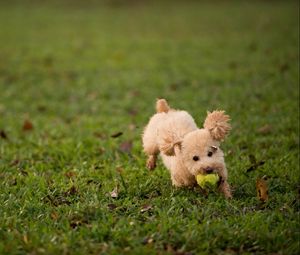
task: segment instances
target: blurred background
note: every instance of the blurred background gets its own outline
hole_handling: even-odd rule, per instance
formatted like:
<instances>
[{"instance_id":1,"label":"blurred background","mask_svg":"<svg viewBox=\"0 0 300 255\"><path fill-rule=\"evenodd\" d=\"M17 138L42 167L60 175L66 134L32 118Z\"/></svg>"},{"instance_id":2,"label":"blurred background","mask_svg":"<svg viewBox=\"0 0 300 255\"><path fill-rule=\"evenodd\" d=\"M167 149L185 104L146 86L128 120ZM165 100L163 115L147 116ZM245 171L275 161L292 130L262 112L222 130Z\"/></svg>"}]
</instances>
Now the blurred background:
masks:
<instances>
[{"instance_id":1,"label":"blurred background","mask_svg":"<svg viewBox=\"0 0 300 255\"><path fill-rule=\"evenodd\" d=\"M29 114L38 118L42 115L71 119L79 115L85 117L113 114L119 118L131 111L131 116L139 112L142 122L153 110L153 105L156 97L167 97L175 107L186 107L201 116L209 109L219 107L234 111L238 108L249 111L249 114L262 113L268 108L271 100L277 101L286 95L295 96L297 68L292 68L298 64L298 5L297 1L141 1L134 0L71 1L1 1L0 20L1 115L8 121L24 114ZM260 101L261 105L257 108L256 101ZM289 103L296 102L294 97Z\"/></svg>"}]
</instances>

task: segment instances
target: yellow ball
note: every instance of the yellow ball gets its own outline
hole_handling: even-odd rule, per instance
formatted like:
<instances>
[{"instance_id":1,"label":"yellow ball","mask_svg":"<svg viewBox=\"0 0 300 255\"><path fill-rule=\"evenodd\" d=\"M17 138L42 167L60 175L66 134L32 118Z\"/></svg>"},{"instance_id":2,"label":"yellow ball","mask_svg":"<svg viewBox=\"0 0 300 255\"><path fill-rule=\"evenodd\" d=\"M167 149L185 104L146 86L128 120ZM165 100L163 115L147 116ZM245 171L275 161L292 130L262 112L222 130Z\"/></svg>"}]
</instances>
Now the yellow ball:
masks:
<instances>
[{"instance_id":1,"label":"yellow ball","mask_svg":"<svg viewBox=\"0 0 300 255\"><path fill-rule=\"evenodd\" d=\"M218 174L209 174L205 175L199 174L196 176L196 180L199 186L204 189L204 188L213 187L218 183L219 179L219 178Z\"/></svg>"}]
</instances>

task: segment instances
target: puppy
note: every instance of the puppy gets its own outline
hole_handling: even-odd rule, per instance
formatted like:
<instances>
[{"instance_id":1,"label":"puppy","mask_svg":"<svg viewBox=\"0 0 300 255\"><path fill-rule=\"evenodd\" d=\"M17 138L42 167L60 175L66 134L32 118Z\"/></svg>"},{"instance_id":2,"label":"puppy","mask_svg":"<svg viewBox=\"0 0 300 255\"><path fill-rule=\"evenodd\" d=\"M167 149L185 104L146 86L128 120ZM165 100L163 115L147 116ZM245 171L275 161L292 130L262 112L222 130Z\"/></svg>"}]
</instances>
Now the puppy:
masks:
<instances>
[{"instance_id":1,"label":"puppy","mask_svg":"<svg viewBox=\"0 0 300 255\"><path fill-rule=\"evenodd\" d=\"M148 155L147 166L152 171L156 166L157 155L160 153L162 159L165 166L169 169L173 186L177 187L188 186L194 186L196 183L196 174L202 174L217 173L220 178L218 185L218 189L228 198L232 197L229 185L227 181L227 171L224 159L224 154L220 148L220 144L231 129L229 122L229 116L225 115L224 111L218 111L208 112L206 119L204 123L204 128L198 128L193 118L185 111L171 109L165 99L159 99L156 103L156 109L157 113L152 116L148 124L145 128L142 138L144 151Z\"/></svg>"}]
</instances>

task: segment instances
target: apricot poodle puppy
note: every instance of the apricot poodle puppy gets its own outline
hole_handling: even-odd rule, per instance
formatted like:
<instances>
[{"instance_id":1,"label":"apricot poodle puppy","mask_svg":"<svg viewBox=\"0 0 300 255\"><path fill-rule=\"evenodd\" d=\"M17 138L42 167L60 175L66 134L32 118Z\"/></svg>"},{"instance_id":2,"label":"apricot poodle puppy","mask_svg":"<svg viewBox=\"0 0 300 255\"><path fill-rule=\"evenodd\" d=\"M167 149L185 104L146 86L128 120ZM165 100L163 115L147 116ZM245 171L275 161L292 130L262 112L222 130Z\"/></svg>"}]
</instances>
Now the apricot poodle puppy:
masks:
<instances>
[{"instance_id":1,"label":"apricot poodle puppy","mask_svg":"<svg viewBox=\"0 0 300 255\"><path fill-rule=\"evenodd\" d=\"M156 166L157 155L160 153L162 159L165 166L169 169L173 186L177 187L188 186L194 186L196 183L196 174L204 174L217 173L220 178L218 185L219 191L223 193L227 199L232 197L230 187L227 181L227 171L224 159L224 154L220 148L220 144L231 129L229 122L229 116L225 115L224 111L218 111L208 112L206 119L204 123L204 128L199 129L190 114L185 111L171 109L165 99L159 99L156 103L156 109L157 113L153 115L144 130L143 137L143 148L148 157L147 166L150 170L154 169Z\"/></svg>"}]
</instances>

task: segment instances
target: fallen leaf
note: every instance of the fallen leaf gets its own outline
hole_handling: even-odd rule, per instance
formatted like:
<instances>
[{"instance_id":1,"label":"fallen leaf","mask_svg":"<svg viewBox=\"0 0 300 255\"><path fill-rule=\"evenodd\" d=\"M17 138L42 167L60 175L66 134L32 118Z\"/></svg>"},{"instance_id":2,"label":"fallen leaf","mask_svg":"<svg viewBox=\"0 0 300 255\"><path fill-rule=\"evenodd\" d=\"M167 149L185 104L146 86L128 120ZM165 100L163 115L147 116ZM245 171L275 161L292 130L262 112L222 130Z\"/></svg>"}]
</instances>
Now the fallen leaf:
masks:
<instances>
[{"instance_id":1,"label":"fallen leaf","mask_svg":"<svg viewBox=\"0 0 300 255\"><path fill-rule=\"evenodd\" d=\"M150 237L145 237L142 242L143 245L150 244L154 242L154 239Z\"/></svg>"},{"instance_id":2,"label":"fallen leaf","mask_svg":"<svg viewBox=\"0 0 300 255\"><path fill-rule=\"evenodd\" d=\"M119 147L122 152L126 153L130 153L133 145L132 142L133 141L126 141L122 143L121 143Z\"/></svg>"},{"instance_id":3,"label":"fallen leaf","mask_svg":"<svg viewBox=\"0 0 300 255\"><path fill-rule=\"evenodd\" d=\"M265 125L257 129L257 132L261 134L265 134L263 135L271 133L272 129L272 127L268 124Z\"/></svg>"},{"instance_id":4,"label":"fallen leaf","mask_svg":"<svg viewBox=\"0 0 300 255\"><path fill-rule=\"evenodd\" d=\"M124 133L122 132L117 132L111 135L112 138L116 138L122 135Z\"/></svg>"},{"instance_id":5,"label":"fallen leaf","mask_svg":"<svg viewBox=\"0 0 300 255\"><path fill-rule=\"evenodd\" d=\"M6 132L4 130L0 130L0 137L4 139L8 139Z\"/></svg>"},{"instance_id":6,"label":"fallen leaf","mask_svg":"<svg viewBox=\"0 0 300 255\"><path fill-rule=\"evenodd\" d=\"M251 165L246 171L246 172L250 172L257 169L259 167L265 164L265 161L262 160L262 161L257 162Z\"/></svg>"},{"instance_id":7,"label":"fallen leaf","mask_svg":"<svg viewBox=\"0 0 300 255\"><path fill-rule=\"evenodd\" d=\"M21 168L19 169L22 175L24 176L28 176L28 172Z\"/></svg>"},{"instance_id":8,"label":"fallen leaf","mask_svg":"<svg viewBox=\"0 0 300 255\"><path fill-rule=\"evenodd\" d=\"M65 192L66 197L67 196L74 195L78 192L77 188L73 185L70 189Z\"/></svg>"},{"instance_id":9,"label":"fallen leaf","mask_svg":"<svg viewBox=\"0 0 300 255\"><path fill-rule=\"evenodd\" d=\"M76 173L73 171L69 171L64 174L64 175L70 179L71 179L71 178L76 176Z\"/></svg>"},{"instance_id":10,"label":"fallen leaf","mask_svg":"<svg viewBox=\"0 0 300 255\"><path fill-rule=\"evenodd\" d=\"M71 203L71 202L67 200L64 196L60 195L57 195L53 196L48 194L49 195L46 195L43 199L44 202L50 202L52 205L57 206L64 204L70 205Z\"/></svg>"},{"instance_id":11,"label":"fallen leaf","mask_svg":"<svg viewBox=\"0 0 300 255\"><path fill-rule=\"evenodd\" d=\"M153 207L151 205L147 204L145 205L143 205L141 210L139 211L142 213L146 212L152 209Z\"/></svg>"},{"instance_id":12,"label":"fallen leaf","mask_svg":"<svg viewBox=\"0 0 300 255\"><path fill-rule=\"evenodd\" d=\"M52 215L50 215L53 220L57 220L59 218L58 214L54 211L50 214Z\"/></svg>"},{"instance_id":13,"label":"fallen leaf","mask_svg":"<svg viewBox=\"0 0 300 255\"><path fill-rule=\"evenodd\" d=\"M96 170L103 169L104 167L104 165L100 165L102 164L98 165L95 165L94 168Z\"/></svg>"},{"instance_id":14,"label":"fallen leaf","mask_svg":"<svg viewBox=\"0 0 300 255\"><path fill-rule=\"evenodd\" d=\"M32 122L28 121L30 120L25 120L23 124L23 129L22 127L23 131L29 131L33 129L34 128Z\"/></svg>"},{"instance_id":15,"label":"fallen leaf","mask_svg":"<svg viewBox=\"0 0 300 255\"><path fill-rule=\"evenodd\" d=\"M10 164L10 166L15 166L19 164L21 162L17 159L13 160Z\"/></svg>"},{"instance_id":16,"label":"fallen leaf","mask_svg":"<svg viewBox=\"0 0 300 255\"><path fill-rule=\"evenodd\" d=\"M17 179L15 177L10 183L11 186L13 186L17 185Z\"/></svg>"},{"instance_id":17,"label":"fallen leaf","mask_svg":"<svg viewBox=\"0 0 300 255\"><path fill-rule=\"evenodd\" d=\"M98 147L98 152L100 155L104 154L106 150L105 149L104 147L100 147L99 149Z\"/></svg>"},{"instance_id":18,"label":"fallen leaf","mask_svg":"<svg viewBox=\"0 0 300 255\"><path fill-rule=\"evenodd\" d=\"M238 248L231 248L229 247L225 249L226 254L239 254L240 253Z\"/></svg>"},{"instance_id":19,"label":"fallen leaf","mask_svg":"<svg viewBox=\"0 0 300 255\"><path fill-rule=\"evenodd\" d=\"M131 249L132 248L128 246L124 248L125 253L126 252L129 252Z\"/></svg>"},{"instance_id":20,"label":"fallen leaf","mask_svg":"<svg viewBox=\"0 0 300 255\"><path fill-rule=\"evenodd\" d=\"M98 132L94 132L93 135L98 138L102 139L106 139L106 135L104 133Z\"/></svg>"},{"instance_id":21,"label":"fallen leaf","mask_svg":"<svg viewBox=\"0 0 300 255\"><path fill-rule=\"evenodd\" d=\"M77 228L77 227L82 225L82 222L79 220L72 220L70 223L70 225L73 229Z\"/></svg>"},{"instance_id":22,"label":"fallen leaf","mask_svg":"<svg viewBox=\"0 0 300 255\"><path fill-rule=\"evenodd\" d=\"M109 247L107 243L103 242L104 243L100 243L99 250L99 254L107 254L107 251Z\"/></svg>"},{"instance_id":23,"label":"fallen leaf","mask_svg":"<svg viewBox=\"0 0 300 255\"><path fill-rule=\"evenodd\" d=\"M171 244L166 244L165 247L164 247L167 252L172 254L173 253L175 252Z\"/></svg>"},{"instance_id":24,"label":"fallen leaf","mask_svg":"<svg viewBox=\"0 0 300 255\"><path fill-rule=\"evenodd\" d=\"M110 191L110 196L113 198L117 198L118 196L118 187L117 185L111 193Z\"/></svg>"},{"instance_id":25,"label":"fallen leaf","mask_svg":"<svg viewBox=\"0 0 300 255\"><path fill-rule=\"evenodd\" d=\"M121 166L117 166L116 169L117 172L121 174L124 172L124 168Z\"/></svg>"},{"instance_id":26,"label":"fallen leaf","mask_svg":"<svg viewBox=\"0 0 300 255\"><path fill-rule=\"evenodd\" d=\"M108 204L109 211L110 209L111 211L117 208L117 206L116 205L111 203L112 204Z\"/></svg>"},{"instance_id":27,"label":"fallen leaf","mask_svg":"<svg viewBox=\"0 0 300 255\"><path fill-rule=\"evenodd\" d=\"M87 181L87 184L98 184L97 181L91 179Z\"/></svg>"},{"instance_id":28,"label":"fallen leaf","mask_svg":"<svg viewBox=\"0 0 300 255\"><path fill-rule=\"evenodd\" d=\"M228 155L232 155L233 154L233 150L229 149L229 150L225 152L227 156Z\"/></svg>"},{"instance_id":29,"label":"fallen leaf","mask_svg":"<svg viewBox=\"0 0 300 255\"><path fill-rule=\"evenodd\" d=\"M266 181L262 178L257 178L256 183L257 196L260 201L265 202L268 200L268 187Z\"/></svg>"},{"instance_id":30,"label":"fallen leaf","mask_svg":"<svg viewBox=\"0 0 300 255\"><path fill-rule=\"evenodd\" d=\"M28 237L25 233L25 235L23 235L23 240L25 244L28 244Z\"/></svg>"}]
</instances>

